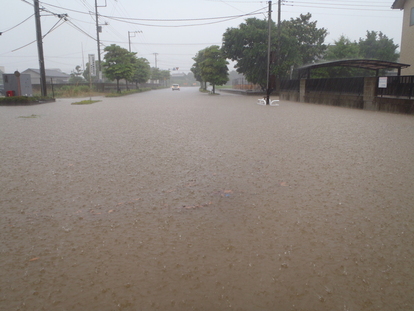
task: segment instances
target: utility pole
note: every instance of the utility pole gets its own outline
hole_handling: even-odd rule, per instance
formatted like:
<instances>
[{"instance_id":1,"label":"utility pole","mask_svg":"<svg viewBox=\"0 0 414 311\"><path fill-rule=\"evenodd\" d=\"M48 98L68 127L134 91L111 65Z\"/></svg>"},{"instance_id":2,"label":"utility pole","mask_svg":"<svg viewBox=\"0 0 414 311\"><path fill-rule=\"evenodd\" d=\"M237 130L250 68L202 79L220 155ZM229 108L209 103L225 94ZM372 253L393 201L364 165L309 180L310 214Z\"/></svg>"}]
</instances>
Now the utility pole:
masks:
<instances>
[{"instance_id":1,"label":"utility pole","mask_svg":"<svg viewBox=\"0 0 414 311\"><path fill-rule=\"evenodd\" d=\"M269 1L268 18L268 42L267 61L267 82L266 101L266 105L270 105L270 101L271 85L270 77L271 51L271 25L272 21L271 17L272 9L272 1Z\"/></svg>"},{"instance_id":2,"label":"utility pole","mask_svg":"<svg viewBox=\"0 0 414 311\"><path fill-rule=\"evenodd\" d=\"M276 78L276 88L279 93L279 98L280 96L280 68L281 56L280 58L281 52L281 8L282 0L278 0L278 30L277 57L277 62L278 74Z\"/></svg>"},{"instance_id":3,"label":"utility pole","mask_svg":"<svg viewBox=\"0 0 414 311\"><path fill-rule=\"evenodd\" d=\"M37 40L38 52L40 71L40 75L41 79L40 82L41 88L41 92L42 96L47 96L46 79L44 60L43 46L42 39L41 24L40 17L39 0L34 0L35 21L36 27Z\"/></svg>"},{"instance_id":4,"label":"utility pole","mask_svg":"<svg viewBox=\"0 0 414 311\"><path fill-rule=\"evenodd\" d=\"M96 24L97 40L98 58L98 79L100 83L102 80L101 61L100 42L100 38L99 33L100 33L102 28L99 25L98 11L98 7L97 0L95 0L95 12ZM105 0L105 7L107 5Z\"/></svg>"},{"instance_id":5,"label":"utility pole","mask_svg":"<svg viewBox=\"0 0 414 311\"><path fill-rule=\"evenodd\" d=\"M155 56L155 68L157 68L157 57L158 53L153 53Z\"/></svg>"},{"instance_id":6,"label":"utility pole","mask_svg":"<svg viewBox=\"0 0 414 311\"><path fill-rule=\"evenodd\" d=\"M129 48L129 52L131 52L131 42L130 38L131 38L131 34L134 34L132 37L135 37L136 32L137 33L142 33L142 31L128 31L128 36Z\"/></svg>"}]
</instances>

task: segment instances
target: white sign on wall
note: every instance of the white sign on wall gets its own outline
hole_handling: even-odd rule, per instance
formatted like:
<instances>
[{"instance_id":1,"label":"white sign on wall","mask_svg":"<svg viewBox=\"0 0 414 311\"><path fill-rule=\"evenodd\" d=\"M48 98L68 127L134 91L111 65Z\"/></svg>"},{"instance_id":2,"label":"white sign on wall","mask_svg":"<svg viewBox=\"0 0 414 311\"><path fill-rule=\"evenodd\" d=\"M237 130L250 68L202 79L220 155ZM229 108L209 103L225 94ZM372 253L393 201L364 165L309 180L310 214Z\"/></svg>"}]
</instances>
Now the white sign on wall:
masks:
<instances>
[{"instance_id":1,"label":"white sign on wall","mask_svg":"<svg viewBox=\"0 0 414 311\"><path fill-rule=\"evenodd\" d=\"M387 88L387 77L379 77L378 89L379 88Z\"/></svg>"}]
</instances>

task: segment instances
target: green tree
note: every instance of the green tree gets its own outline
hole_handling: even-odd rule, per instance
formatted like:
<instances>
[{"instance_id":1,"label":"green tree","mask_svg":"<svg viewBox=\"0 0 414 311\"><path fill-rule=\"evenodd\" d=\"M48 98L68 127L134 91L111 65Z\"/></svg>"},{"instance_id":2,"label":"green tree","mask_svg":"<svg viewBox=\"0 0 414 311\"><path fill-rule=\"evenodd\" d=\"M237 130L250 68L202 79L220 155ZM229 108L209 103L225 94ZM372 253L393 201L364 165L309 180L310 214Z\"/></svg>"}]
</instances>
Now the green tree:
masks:
<instances>
[{"instance_id":1,"label":"green tree","mask_svg":"<svg viewBox=\"0 0 414 311\"><path fill-rule=\"evenodd\" d=\"M70 75L69 82L70 83L75 83L73 84L81 83L85 82L85 80L82 76L83 72L80 66L78 66L80 65L76 66L74 70L73 69Z\"/></svg>"},{"instance_id":2,"label":"green tree","mask_svg":"<svg viewBox=\"0 0 414 311\"><path fill-rule=\"evenodd\" d=\"M365 39L360 38L359 43L360 53L363 58L370 59L374 59L393 62L397 61L400 53L396 52L398 45L393 43L393 39L390 39L385 35L381 32L367 31Z\"/></svg>"},{"instance_id":3,"label":"green tree","mask_svg":"<svg viewBox=\"0 0 414 311\"><path fill-rule=\"evenodd\" d=\"M209 82L213 87L213 93L215 93L215 85L223 85L227 83L228 79L228 63L219 46L214 45L205 49L204 52L203 61L199 64L201 76L203 81Z\"/></svg>"},{"instance_id":4,"label":"green tree","mask_svg":"<svg viewBox=\"0 0 414 311\"><path fill-rule=\"evenodd\" d=\"M148 60L144 58L135 58L134 63L135 69L130 81L135 83L137 89L138 87L139 89L138 84L147 82L149 80L151 73L151 69L150 64Z\"/></svg>"},{"instance_id":5,"label":"green tree","mask_svg":"<svg viewBox=\"0 0 414 311\"><path fill-rule=\"evenodd\" d=\"M196 81L200 82L201 88L205 89L204 90L207 88L206 83L203 79L201 73L200 65L201 63L204 59L204 55L205 49L199 51L193 59L195 62L190 70L194 75L194 79L195 77Z\"/></svg>"},{"instance_id":6,"label":"green tree","mask_svg":"<svg viewBox=\"0 0 414 311\"><path fill-rule=\"evenodd\" d=\"M236 63L235 67L238 72L244 75L249 82L259 84L264 89L266 88L267 74L267 52L268 24L266 20L262 20L255 18L247 18L244 23L240 24L238 28L228 28L223 35L223 39L222 50L224 55ZM274 34L275 26L273 22L272 26ZM273 49L276 45L272 43Z\"/></svg>"},{"instance_id":7,"label":"green tree","mask_svg":"<svg viewBox=\"0 0 414 311\"><path fill-rule=\"evenodd\" d=\"M356 41L353 42L348 38L343 35L339 39L334 41L334 45L328 46L324 59L332 61L336 60L353 59L359 58L359 47Z\"/></svg>"},{"instance_id":8,"label":"green tree","mask_svg":"<svg viewBox=\"0 0 414 311\"><path fill-rule=\"evenodd\" d=\"M104 50L106 53L104 57L104 61L102 64L106 77L112 80L117 80L117 91L120 92L119 84L119 80L123 79L127 80L131 80L135 69L135 65L136 53L127 51L128 50L114 44L106 47Z\"/></svg>"},{"instance_id":9,"label":"green tree","mask_svg":"<svg viewBox=\"0 0 414 311\"><path fill-rule=\"evenodd\" d=\"M298 65L313 63L322 57L327 47L324 43L326 37L328 33L325 28L317 28L317 21L311 21L312 15L309 13L304 15L300 13L300 17L293 19L293 18L289 21L284 21L282 25L282 29L287 29L287 33L291 38L295 38L295 44L300 56Z\"/></svg>"},{"instance_id":10,"label":"green tree","mask_svg":"<svg viewBox=\"0 0 414 311\"><path fill-rule=\"evenodd\" d=\"M309 13L298 18L282 22L280 26L280 52L277 56L278 49L279 31L275 24L271 22L271 48L274 60L271 66L271 73L277 76L284 77L289 76L291 69L301 65L314 62L321 58L326 48L324 41L327 34L327 30L323 28L317 28L317 21L311 22L311 14ZM223 36L223 51L226 57L236 62L236 66L237 72L243 74L249 82L259 84L263 90L267 88L267 71L268 31L269 26L268 21L255 18L249 18L237 28L231 28L227 29Z\"/></svg>"},{"instance_id":11,"label":"green tree","mask_svg":"<svg viewBox=\"0 0 414 311\"><path fill-rule=\"evenodd\" d=\"M89 74L89 62L87 62L86 65L85 69L82 74L85 80L89 82L90 79ZM98 76L96 75L92 75L91 78L92 81L96 81L98 80ZM95 68L98 68L98 65L99 63L97 59L95 62ZM97 72L96 73L97 75Z\"/></svg>"},{"instance_id":12,"label":"green tree","mask_svg":"<svg viewBox=\"0 0 414 311\"><path fill-rule=\"evenodd\" d=\"M334 41L334 44L327 47L327 50L325 55L324 60L331 61L350 59L355 59L360 58L359 51L359 46L357 42L351 40L343 35L341 35L339 39ZM344 77L348 77L360 75L366 71L358 69L346 67L331 67L327 68L320 68L312 71L312 78L327 78Z\"/></svg>"},{"instance_id":13,"label":"green tree","mask_svg":"<svg viewBox=\"0 0 414 311\"><path fill-rule=\"evenodd\" d=\"M151 80L158 81L160 82L158 83L163 83L165 87L165 85L170 78L171 75L169 71L167 70L160 70L159 68L153 67L151 69Z\"/></svg>"},{"instance_id":14,"label":"green tree","mask_svg":"<svg viewBox=\"0 0 414 311\"><path fill-rule=\"evenodd\" d=\"M167 86L167 84L171 77L171 74L169 70L161 70L161 78L164 84L164 86Z\"/></svg>"}]
</instances>

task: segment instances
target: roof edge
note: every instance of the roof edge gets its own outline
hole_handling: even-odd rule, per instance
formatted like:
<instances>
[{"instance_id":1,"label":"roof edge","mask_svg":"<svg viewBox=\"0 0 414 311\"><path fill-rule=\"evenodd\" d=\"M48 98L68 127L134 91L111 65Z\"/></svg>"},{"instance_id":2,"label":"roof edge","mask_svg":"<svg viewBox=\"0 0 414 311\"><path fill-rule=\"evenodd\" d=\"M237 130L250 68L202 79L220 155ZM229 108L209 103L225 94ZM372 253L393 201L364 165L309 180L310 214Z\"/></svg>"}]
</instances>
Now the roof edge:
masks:
<instances>
[{"instance_id":1,"label":"roof edge","mask_svg":"<svg viewBox=\"0 0 414 311\"><path fill-rule=\"evenodd\" d=\"M313 69L313 68L328 67L341 66L352 67L363 68L372 70L383 69L389 69L394 68L392 69L405 68L410 67L410 65L401 63L385 61L372 59L342 59L344 60L329 61L311 64L305 65L298 68L298 70Z\"/></svg>"},{"instance_id":2,"label":"roof edge","mask_svg":"<svg viewBox=\"0 0 414 311\"><path fill-rule=\"evenodd\" d=\"M400 10L404 9L404 7L406 0L395 0L392 6L390 7L393 9L400 9Z\"/></svg>"}]
</instances>

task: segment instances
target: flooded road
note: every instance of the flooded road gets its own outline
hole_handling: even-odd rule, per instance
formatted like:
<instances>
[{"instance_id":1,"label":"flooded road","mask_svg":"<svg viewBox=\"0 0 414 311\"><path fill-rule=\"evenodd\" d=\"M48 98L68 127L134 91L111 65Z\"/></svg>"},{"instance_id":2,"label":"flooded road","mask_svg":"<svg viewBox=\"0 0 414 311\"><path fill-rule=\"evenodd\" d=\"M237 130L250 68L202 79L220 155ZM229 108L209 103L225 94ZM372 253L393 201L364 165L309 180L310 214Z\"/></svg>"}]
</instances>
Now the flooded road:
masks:
<instances>
[{"instance_id":1,"label":"flooded road","mask_svg":"<svg viewBox=\"0 0 414 311\"><path fill-rule=\"evenodd\" d=\"M0 178L0 310L318 310L412 310L414 301L414 117L284 101L277 108L255 105L257 98L225 94L214 96L199 93L196 88L182 88L179 93L168 90L153 91L120 98L104 98L97 104L78 106L70 105L77 100L61 99L55 103L24 107L0 107L1 173Z\"/></svg>"}]
</instances>

